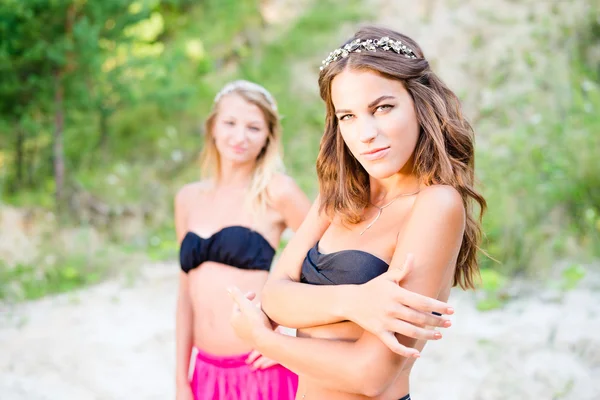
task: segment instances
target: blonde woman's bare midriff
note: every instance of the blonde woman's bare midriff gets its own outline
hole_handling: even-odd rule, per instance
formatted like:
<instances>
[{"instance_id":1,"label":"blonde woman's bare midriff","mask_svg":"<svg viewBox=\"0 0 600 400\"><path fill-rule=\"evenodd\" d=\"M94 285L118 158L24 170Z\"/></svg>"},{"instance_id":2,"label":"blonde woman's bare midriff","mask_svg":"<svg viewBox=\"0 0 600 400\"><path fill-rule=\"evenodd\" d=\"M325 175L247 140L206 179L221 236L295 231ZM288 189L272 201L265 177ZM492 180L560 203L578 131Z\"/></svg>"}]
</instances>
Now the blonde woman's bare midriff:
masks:
<instances>
[{"instance_id":1,"label":"blonde woman's bare midriff","mask_svg":"<svg viewBox=\"0 0 600 400\"><path fill-rule=\"evenodd\" d=\"M190 271L188 280L194 315L193 322L194 345L207 352L217 355L232 355L241 354L252 350L236 336L230 324L230 317L232 309L232 302L226 291L227 287L237 286L244 292L253 291L259 296L268 276L268 272L257 270L244 270L230 266L213 262L205 262L200 267Z\"/></svg>"}]
</instances>

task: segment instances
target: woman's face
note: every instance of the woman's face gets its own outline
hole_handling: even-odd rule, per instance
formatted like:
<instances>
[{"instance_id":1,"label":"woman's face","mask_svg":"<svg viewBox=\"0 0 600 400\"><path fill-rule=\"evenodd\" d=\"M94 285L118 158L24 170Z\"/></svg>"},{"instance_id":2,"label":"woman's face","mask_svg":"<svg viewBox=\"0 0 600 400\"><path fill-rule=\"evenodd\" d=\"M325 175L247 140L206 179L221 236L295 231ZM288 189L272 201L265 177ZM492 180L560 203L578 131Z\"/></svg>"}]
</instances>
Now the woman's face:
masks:
<instances>
[{"instance_id":1,"label":"woman's face","mask_svg":"<svg viewBox=\"0 0 600 400\"><path fill-rule=\"evenodd\" d=\"M212 133L216 146L221 158L236 163L242 163L255 162L261 151L265 146L269 134L268 125L262 110L256 105L247 101L238 94L232 93L222 97L219 102L217 114L213 126Z\"/></svg>"},{"instance_id":2,"label":"woman's face","mask_svg":"<svg viewBox=\"0 0 600 400\"><path fill-rule=\"evenodd\" d=\"M331 96L342 137L350 151L372 178L383 179L402 171L408 174L412 174L412 158L420 132L420 127L415 112L413 100L401 81L385 78L375 72L346 69L332 79L331 86Z\"/></svg>"}]
</instances>

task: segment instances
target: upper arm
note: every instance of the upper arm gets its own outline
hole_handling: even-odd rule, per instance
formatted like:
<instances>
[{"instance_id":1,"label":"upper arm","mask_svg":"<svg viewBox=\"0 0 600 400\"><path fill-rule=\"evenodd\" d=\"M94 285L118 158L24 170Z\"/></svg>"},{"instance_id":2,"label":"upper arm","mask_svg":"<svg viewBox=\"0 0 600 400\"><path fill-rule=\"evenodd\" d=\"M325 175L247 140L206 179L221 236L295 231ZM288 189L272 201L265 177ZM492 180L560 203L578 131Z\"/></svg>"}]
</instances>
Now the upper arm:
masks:
<instances>
[{"instance_id":1,"label":"upper arm","mask_svg":"<svg viewBox=\"0 0 600 400\"><path fill-rule=\"evenodd\" d=\"M311 205L308 198L291 177L281 174L277 174L269 185L268 189L269 197L275 208L282 216L286 227L290 228L292 231L296 232L306 216L309 210Z\"/></svg>"},{"instance_id":2,"label":"upper arm","mask_svg":"<svg viewBox=\"0 0 600 400\"><path fill-rule=\"evenodd\" d=\"M401 281L401 286L406 289L433 298L437 298L440 292L453 278L457 258L463 238L466 218L466 214L462 199L457 190L449 186L436 185L426 188L419 196L415 202L413 209L404 229L399 235L397 245L390 268L401 268L408 254L412 253L414 257L414 267L409 275Z\"/></svg>"},{"instance_id":3,"label":"upper arm","mask_svg":"<svg viewBox=\"0 0 600 400\"><path fill-rule=\"evenodd\" d=\"M420 193L415 203L404 228L398 238L390 268L401 268L408 254L412 253L414 257L414 266L411 271L400 283L403 288L433 298L438 298L440 291L452 282L457 257L461 246L465 223L465 210L460 195L454 188L447 186L433 186L427 188ZM384 370L378 370L382 377L380 382L385 386L391 384L395 379L406 359L393 352L371 333L365 332L359 341L365 353L370 355L370 363L378 365ZM417 340L396 334L398 341L406 346L414 347Z\"/></svg>"},{"instance_id":4,"label":"upper arm","mask_svg":"<svg viewBox=\"0 0 600 400\"><path fill-rule=\"evenodd\" d=\"M186 232L187 226L187 200L190 189L190 185L186 185L177 192L174 199L174 220L177 242L181 243Z\"/></svg>"},{"instance_id":5,"label":"upper arm","mask_svg":"<svg viewBox=\"0 0 600 400\"><path fill-rule=\"evenodd\" d=\"M187 215L188 211L187 207L188 201L192 187L190 185L186 185L177 192L174 199L174 220L177 241L180 245L187 231ZM178 308L183 309L189 309L190 305L189 290L187 282L188 276L184 271L180 270L179 275L179 293Z\"/></svg>"},{"instance_id":6,"label":"upper arm","mask_svg":"<svg viewBox=\"0 0 600 400\"><path fill-rule=\"evenodd\" d=\"M295 281L299 281L301 272L301 264L308 251L321 237L330 224L329 219L319 212L320 202L319 196L311 207L294 235L283 251L281 256L276 263L269 277L269 280L288 279Z\"/></svg>"}]
</instances>

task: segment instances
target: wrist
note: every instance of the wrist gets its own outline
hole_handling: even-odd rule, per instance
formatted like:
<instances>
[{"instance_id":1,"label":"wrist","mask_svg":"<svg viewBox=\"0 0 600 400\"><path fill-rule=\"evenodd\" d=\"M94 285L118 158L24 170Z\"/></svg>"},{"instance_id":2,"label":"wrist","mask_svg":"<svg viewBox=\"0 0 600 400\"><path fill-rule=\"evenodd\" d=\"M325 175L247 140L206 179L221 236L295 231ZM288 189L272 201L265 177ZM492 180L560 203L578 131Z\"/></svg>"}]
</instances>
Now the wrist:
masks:
<instances>
[{"instance_id":1,"label":"wrist","mask_svg":"<svg viewBox=\"0 0 600 400\"><path fill-rule=\"evenodd\" d=\"M254 345L254 349L262 353L273 341L276 336L281 334L271 330L266 327L261 327L255 331L253 339Z\"/></svg>"},{"instance_id":2,"label":"wrist","mask_svg":"<svg viewBox=\"0 0 600 400\"><path fill-rule=\"evenodd\" d=\"M334 311L336 319L354 321L353 317L354 317L353 313L355 309L354 305L356 301L358 288L360 286L354 285L341 285L337 287L338 289L337 295L336 297Z\"/></svg>"}]
</instances>

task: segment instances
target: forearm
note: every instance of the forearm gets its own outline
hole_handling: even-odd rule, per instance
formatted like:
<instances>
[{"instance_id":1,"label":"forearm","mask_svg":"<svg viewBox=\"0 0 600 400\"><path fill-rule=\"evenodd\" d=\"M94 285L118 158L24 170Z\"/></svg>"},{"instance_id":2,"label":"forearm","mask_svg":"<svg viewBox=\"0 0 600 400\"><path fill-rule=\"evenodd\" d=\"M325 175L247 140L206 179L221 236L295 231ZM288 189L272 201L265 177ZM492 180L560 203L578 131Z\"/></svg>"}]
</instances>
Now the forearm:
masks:
<instances>
[{"instance_id":1,"label":"forearm","mask_svg":"<svg viewBox=\"0 0 600 400\"><path fill-rule=\"evenodd\" d=\"M180 295L177 303L176 322L176 384L188 384L188 374L190 362L190 358L193 344L193 315L191 305L188 300L182 299Z\"/></svg>"},{"instance_id":2,"label":"forearm","mask_svg":"<svg viewBox=\"0 0 600 400\"><path fill-rule=\"evenodd\" d=\"M350 319L347 315L348 305L352 300L353 287L349 285L334 285L322 286L306 284L283 279L269 281L264 287L261 296L261 302L262 308L269 318L278 324L288 327L298 329L334 323Z\"/></svg>"},{"instance_id":3,"label":"forearm","mask_svg":"<svg viewBox=\"0 0 600 400\"><path fill-rule=\"evenodd\" d=\"M379 394L393 382L401 370L402 365L406 359L398 357L392 357L383 362L374 362L381 359L379 350L375 350L363 340L353 342L313 338L291 337L270 331L265 331L256 341L257 350L262 354L277 361L296 373L317 382L324 387L350 393L356 393L368 396L375 396Z\"/></svg>"}]
</instances>

